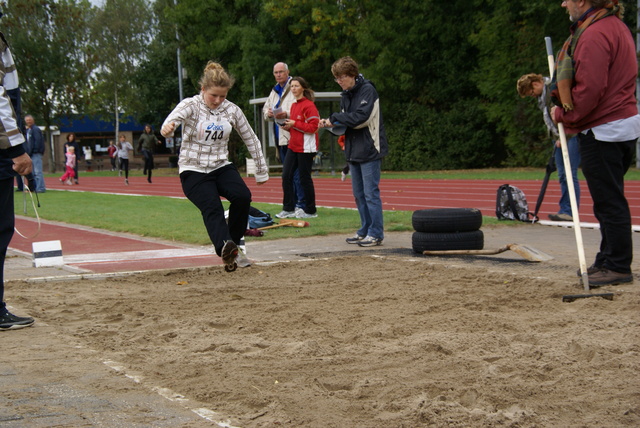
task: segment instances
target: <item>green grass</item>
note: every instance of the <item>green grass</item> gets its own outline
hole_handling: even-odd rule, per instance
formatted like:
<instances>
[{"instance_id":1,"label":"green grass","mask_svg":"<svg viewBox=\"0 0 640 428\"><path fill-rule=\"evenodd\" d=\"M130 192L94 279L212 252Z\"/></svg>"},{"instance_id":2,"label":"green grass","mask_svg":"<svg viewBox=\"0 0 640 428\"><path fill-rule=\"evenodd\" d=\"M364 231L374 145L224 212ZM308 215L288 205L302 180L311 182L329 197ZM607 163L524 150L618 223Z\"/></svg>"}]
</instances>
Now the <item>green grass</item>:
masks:
<instances>
[{"instance_id":1,"label":"green grass","mask_svg":"<svg viewBox=\"0 0 640 428\"><path fill-rule=\"evenodd\" d=\"M494 169L461 170L439 171L409 171L405 172L389 171L383 171L382 178L387 179L394 179L459 180L543 180L545 173L545 168L492 168ZM162 168L153 171L155 176L177 176L177 168ZM625 180L640 180L640 169L632 168L625 175ZM81 175L86 176L113 176L115 172L107 171L82 172ZM330 171L322 171L318 176L325 177L340 178L340 165L332 175ZM143 176L142 170L131 170L130 176ZM583 180L585 176L579 171L579 178ZM60 174L46 174L44 175L59 177ZM557 179L557 173L553 173L552 178ZM271 174L277 176L278 172Z\"/></svg>"},{"instance_id":2,"label":"green grass","mask_svg":"<svg viewBox=\"0 0 640 428\"><path fill-rule=\"evenodd\" d=\"M148 196L109 195L86 192L72 192L49 190L44 194L39 194L41 206L38 210L39 216L44 219L151 237L202 245L210 244L200 213L188 200L164 197ZM247 237L247 239L275 239L289 237L321 236L331 234L352 234L359 226L359 217L356 210L339 208L318 208L318 218L309 219L310 227L304 228L283 227L265 231L265 236L259 238ZM385 216L385 231L405 231L412 230L411 220L412 212L406 211L386 211ZM251 205L273 215L281 210L281 205L254 203ZM15 211L16 215L25 215L21 194L16 194ZM36 217L29 201L26 216Z\"/></svg>"},{"instance_id":3,"label":"green grass","mask_svg":"<svg viewBox=\"0 0 640 428\"><path fill-rule=\"evenodd\" d=\"M109 195L82 192L50 191L39 195L42 207L38 211L41 218L73 224L78 224L102 229L201 245L206 245L210 243L199 212L188 200L164 197L144 196ZM265 237L246 239L275 239L293 237L322 236L332 234L352 234L359 226L359 217L356 210L339 208L318 208L318 217L308 220L312 227L304 228L283 227L265 231ZM544 170L531 168L407 172L383 172L383 179L448 179L541 180L544 176ZM413 231L410 211L385 211L385 231ZM255 207L273 215L281 210L280 204L253 203ZM494 217L485 216L483 220L484 225L497 224L515 226L520 222L500 222ZM158 169L153 174L161 176L177 176L177 169ZM25 215L21 196L16 193L15 212L19 215ZM640 180L640 170L632 169L626 175L626 180ZM83 172L83 176L113 176L112 171L96 171L91 173ZM29 205L26 216L35 217L34 210ZM323 177L340 177L324 171ZM132 176L141 176L141 171L131 171Z\"/></svg>"}]
</instances>

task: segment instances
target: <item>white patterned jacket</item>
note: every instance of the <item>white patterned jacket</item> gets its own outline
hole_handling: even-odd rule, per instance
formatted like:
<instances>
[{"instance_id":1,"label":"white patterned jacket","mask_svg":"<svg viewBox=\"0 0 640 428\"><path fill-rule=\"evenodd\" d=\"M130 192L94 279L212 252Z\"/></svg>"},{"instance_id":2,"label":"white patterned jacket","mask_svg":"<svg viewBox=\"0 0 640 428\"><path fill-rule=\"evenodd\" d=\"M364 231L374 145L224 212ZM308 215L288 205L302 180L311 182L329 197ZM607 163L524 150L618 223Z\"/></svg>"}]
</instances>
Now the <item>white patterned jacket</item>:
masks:
<instances>
[{"instance_id":1,"label":"white patterned jacket","mask_svg":"<svg viewBox=\"0 0 640 428\"><path fill-rule=\"evenodd\" d=\"M264 158L261 144L241 109L233 103L225 99L217 109L212 110L205 104L202 93L193 97L182 100L165 120L163 126L172 122L183 125L183 138L178 163L180 173L184 171L193 171L200 172L205 174L229 164L228 142L231 130L235 128L246 145L251 156L255 160L256 172L255 177L257 182L268 181L268 167Z\"/></svg>"}]
</instances>

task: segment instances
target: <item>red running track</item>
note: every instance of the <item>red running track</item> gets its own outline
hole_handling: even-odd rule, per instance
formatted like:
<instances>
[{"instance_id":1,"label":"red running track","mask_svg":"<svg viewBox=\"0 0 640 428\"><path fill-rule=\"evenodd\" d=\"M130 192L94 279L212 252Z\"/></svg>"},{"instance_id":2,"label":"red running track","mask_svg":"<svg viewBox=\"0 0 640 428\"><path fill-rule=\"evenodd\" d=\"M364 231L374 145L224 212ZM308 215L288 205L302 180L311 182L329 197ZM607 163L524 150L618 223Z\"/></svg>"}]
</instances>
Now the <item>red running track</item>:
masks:
<instances>
[{"instance_id":1,"label":"red running track","mask_svg":"<svg viewBox=\"0 0 640 428\"><path fill-rule=\"evenodd\" d=\"M444 180L422 179L386 179L382 178L380 186L384 210L411 211L428 208L479 208L485 216L494 216L496 193L499 186L506 182L499 180ZM154 177L152 184L147 183L145 177L130 177L130 186L125 186L123 177L101 177L81 176L80 185L69 186L61 184L56 178L48 177L45 182L48 189L142 195L163 196L184 198L178 177ZM323 177L314 179L317 205L323 207L355 208L350 180L343 182L338 178ZM271 178L265 185L257 186L253 177L244 179L250 188L255 202L282 204L281 178L276 176ZM546 219L548 214L557 212L560 195L560 188L556 179L549 183L539 215L541 219ZM640 181L627 181L625 185L634 225L640 225ZM513 180L508 183L520 188L526 195L530 208L533 212L543 180ZM592 211L593 203L585 182L580 182L582 194L580 208L580 221L585 222L597 222ZM41 198L46 201L46 194L42 194Z\"/></svg>"}]
</instances>

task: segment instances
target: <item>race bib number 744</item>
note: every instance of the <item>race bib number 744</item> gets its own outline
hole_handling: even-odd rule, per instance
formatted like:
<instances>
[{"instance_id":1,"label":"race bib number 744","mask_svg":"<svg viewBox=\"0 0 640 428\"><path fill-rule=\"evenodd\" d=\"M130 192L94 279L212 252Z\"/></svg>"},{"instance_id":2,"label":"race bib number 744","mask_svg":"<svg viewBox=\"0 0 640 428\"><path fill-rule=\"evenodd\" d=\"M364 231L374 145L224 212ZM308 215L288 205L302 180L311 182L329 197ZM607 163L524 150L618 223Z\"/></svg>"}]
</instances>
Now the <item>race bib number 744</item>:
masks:
<instances>
[{"instance_id":1,"label":"race bib number 744","mask_svg":"<svg viewBox=\"0 0 640 428\"><path fill-rule=\"evenodd\" d=\"M231 128L230 124L222 122L200 122L198 125L198 139L200 143L209 145L226 139Z\"/></svg>"}]
</instances>

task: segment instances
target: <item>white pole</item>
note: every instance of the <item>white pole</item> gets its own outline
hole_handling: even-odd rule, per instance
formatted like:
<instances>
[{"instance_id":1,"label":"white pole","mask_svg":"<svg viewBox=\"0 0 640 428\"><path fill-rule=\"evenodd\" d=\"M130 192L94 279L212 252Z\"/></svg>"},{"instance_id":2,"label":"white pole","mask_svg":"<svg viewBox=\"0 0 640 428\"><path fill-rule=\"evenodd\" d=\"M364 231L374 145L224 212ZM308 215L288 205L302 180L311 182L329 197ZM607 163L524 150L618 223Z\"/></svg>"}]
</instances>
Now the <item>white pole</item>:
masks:
<instances>
[{"instance_id":1,"label":"white pole","mask_svg":"<svg viewBox=\"0 0 640 428\"><path fill-rule=\"evenodd\" d=\"M564 127L562 123L558 123L558 131L560 138L564 165L567 184L569 192L575 234L580 266L583 287L585 291L589 291L589 284L586 261L581 231L577 201L567 144L566 136L564 131ZM547 54L550 76L553 77L555 66L554 56L550 37L545 37L545 42Z\"/></svg>"}]
</instances>

